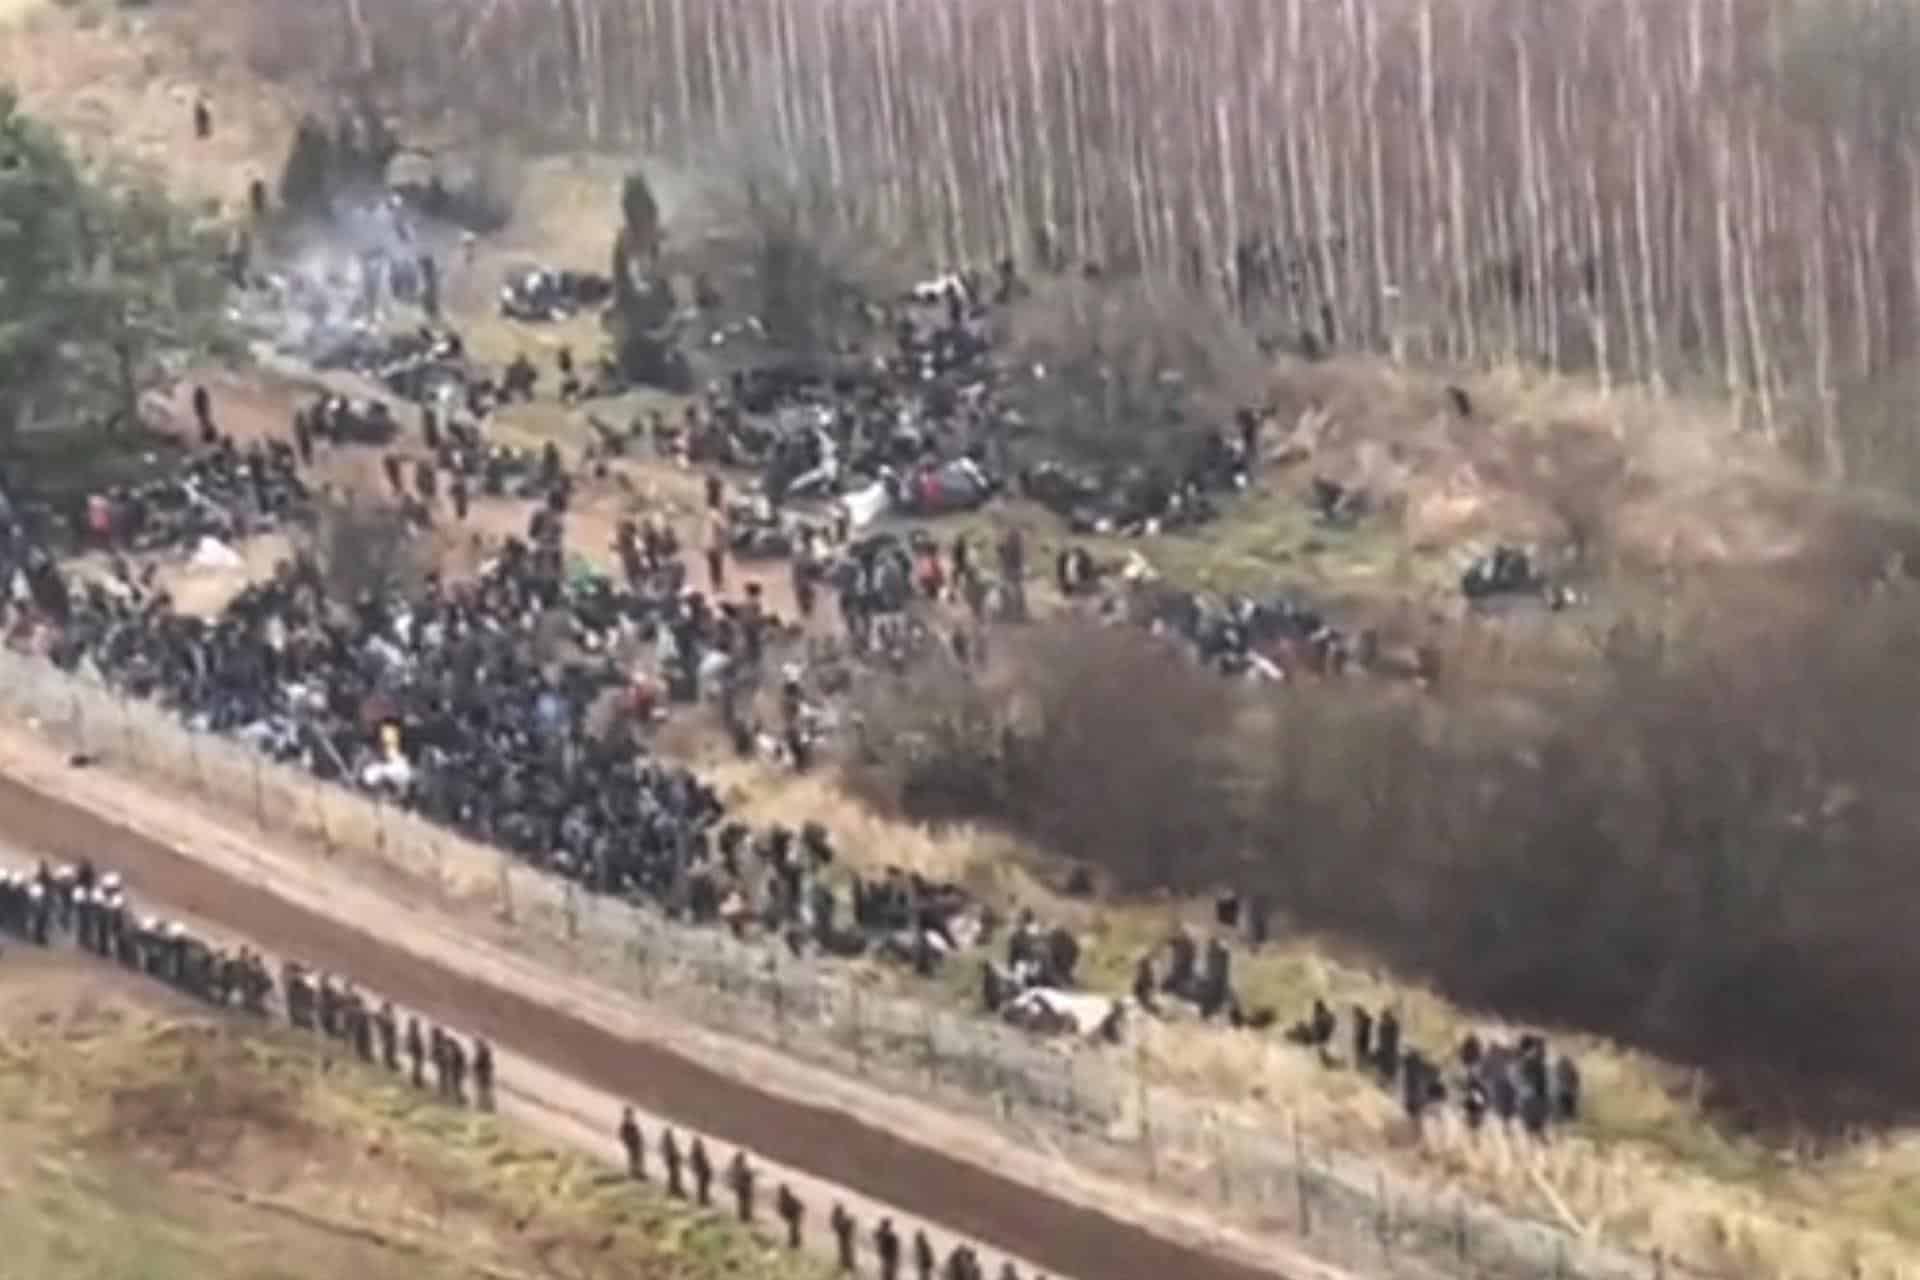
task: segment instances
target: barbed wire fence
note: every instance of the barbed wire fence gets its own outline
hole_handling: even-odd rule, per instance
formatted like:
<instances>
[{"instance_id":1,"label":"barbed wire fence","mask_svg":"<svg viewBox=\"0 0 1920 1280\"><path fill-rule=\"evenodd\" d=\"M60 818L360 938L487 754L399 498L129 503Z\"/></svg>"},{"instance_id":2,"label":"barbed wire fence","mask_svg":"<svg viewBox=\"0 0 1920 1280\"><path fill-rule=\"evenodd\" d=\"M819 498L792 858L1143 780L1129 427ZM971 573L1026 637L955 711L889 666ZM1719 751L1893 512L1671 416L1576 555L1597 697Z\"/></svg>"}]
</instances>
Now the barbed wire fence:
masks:
<instances>
[{"instance_id":1,"label":"barbed wire fence","mask_svg":"<svg viewBox=\"0 0 1920 1280\"><path fill-rule=\"evenodd\" d=\"M1158 1084L1144 1044L1130 1048L1042 1041L1005 1026L863 982L850 968L671 921L652 908L592 894L367 794L323 781L235 738L198 730L164 708L111 690L86 670L71 675L42 659L0 649L0 707L74 753L99 754L250 815L260 831L308 841L329 857L355 858L428 885L450 906L485 907L501 936L527 955L562 964L710 1028L780 1049L810 1063L923 1097L996 1126L1027 1146L1087 1169L1151 1185L1257 1230L1291 1234L1319 1257L1390 1277L1476 1276L1494 1280L1739 1280L1740 1272L1640 1254L1403 1179L1364 1159L1305 1140L1294 1123L1276 1132ZM1835 1270L1835 1280L1869 1280L1855 1263Z\"/></svg>"}]
</instances>

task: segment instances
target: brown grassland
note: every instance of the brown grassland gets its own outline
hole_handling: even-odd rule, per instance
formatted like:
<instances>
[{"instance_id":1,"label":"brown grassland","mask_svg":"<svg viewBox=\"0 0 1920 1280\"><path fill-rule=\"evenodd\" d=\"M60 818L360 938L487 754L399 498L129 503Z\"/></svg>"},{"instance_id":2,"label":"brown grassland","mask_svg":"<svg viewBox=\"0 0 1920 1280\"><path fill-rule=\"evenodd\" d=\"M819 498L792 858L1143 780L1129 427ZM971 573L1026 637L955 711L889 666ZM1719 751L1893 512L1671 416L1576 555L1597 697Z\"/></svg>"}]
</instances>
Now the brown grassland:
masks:
<instances>
[{"instance_id":1,"label":"brown grassland","mask_svg":"<svg viewBox=\"0 0 1920 1280\"><path fill-rule=\"evenodd\" d=\"M616 1277L794 1276L813 1273L814 1265L743 1237L722 1220L681 1210L584 1158L533 1147L488 1116L450 1110L294 1036L205 1015L167 993L92 962L10 946L0 962L0 1222L7 1241L7 1274L57 1280L294 1280L351 1274L373 1280L454 1277L524 1280L539 1276Z\"/></svg>"}]
</instances>

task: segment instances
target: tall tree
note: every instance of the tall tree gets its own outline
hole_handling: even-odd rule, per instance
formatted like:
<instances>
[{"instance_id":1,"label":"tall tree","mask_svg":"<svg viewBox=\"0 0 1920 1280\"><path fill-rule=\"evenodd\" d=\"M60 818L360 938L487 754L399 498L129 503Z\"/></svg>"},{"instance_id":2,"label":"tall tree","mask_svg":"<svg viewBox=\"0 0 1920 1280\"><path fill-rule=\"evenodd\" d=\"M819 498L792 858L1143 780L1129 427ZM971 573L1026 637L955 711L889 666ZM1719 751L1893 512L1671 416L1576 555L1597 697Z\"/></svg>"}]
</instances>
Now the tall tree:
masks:
<instances>
[{"instance_id":1,"label":"tall tree","mask_svg":"<svg viewBox=\"0 0 1920 1280\"><path fill-rule=\"evenodd\" d=\"M19 111L14 93L0 88L0 299L0 433L11 434L48 410L73 379L73 345L85 338L92 312L85 273L84 235L92 193L55 135Z\"/></svg>"},{"instance_id":2,"label":"tall tree","mask_svg":"<svg viewBox=\"0 0 1920 1280\"><path fill-rule=\"evenodd\" d=\"M0 435L10 434L57 411L61 416L123 426L137 415L139 394L161 374L168 355L218 344L221 284L218 244L213 233L192 229L163 197L145 188L94 181L80 171L56 135L20 111L12 94L0 89L0 317Z\"/></svg>"},{"instance_id":3,"label":"tall tree","mask_svg":"<svg viewBox=\"0 0 1920 1280\"><path fill-rule=\"evenodd\" d=\"M300 121L291 144L280 181L281 203L285 208L303 213L316 211L323 205L332 188L335 149L333 136L317 118L308 115Z\"/></svg>"},{"instance_id":4,"label":"tall tree","mask_svg":"<svg viewBox=\"0 0 1920 1280\"><path fill-rule=\"evenodd\" d=\"M621 200L626 250L630 260L641 262L650 268L658 257L662 235L659 209L643 173L636 171L625 177L622 187Z\"/></svg>"},{"instance_id":5,"label":"tall tree","mask_svg":"<svg viewBox=\"0 0 1920 1280\"><path fill-rule=\"evenodd\" d=\"M219 308L226 288L218 268L220 247L213 233L190 227L174 207L153 190L134 186L123 193L97 197L100 212L86 222L89 256L85 306L91 318L89 341L80 349L89 393L79 402L113 426L137 421L140 394L166 377L168 362L184 353L219 348L225 337Z\"/></svg>"}]
</instances>

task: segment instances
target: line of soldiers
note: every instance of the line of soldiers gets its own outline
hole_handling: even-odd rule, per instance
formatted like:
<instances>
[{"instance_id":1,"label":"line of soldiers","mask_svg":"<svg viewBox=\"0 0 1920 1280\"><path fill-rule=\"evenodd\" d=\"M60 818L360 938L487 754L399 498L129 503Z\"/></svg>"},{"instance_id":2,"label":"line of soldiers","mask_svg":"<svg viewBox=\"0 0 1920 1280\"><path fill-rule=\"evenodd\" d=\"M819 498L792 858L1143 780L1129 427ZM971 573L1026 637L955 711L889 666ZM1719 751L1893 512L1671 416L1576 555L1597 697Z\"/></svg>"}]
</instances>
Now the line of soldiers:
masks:
<instances>
[{"instance_id":1,"label":"line of soldiers","mask_svg":"<svg viewBox=\"0 0 1920 1280\"><path fill-rule=\"evenodd\" d=\"M263 957L246 947L216 948L179 924L133 912L119 873L98 871L89 859L54 868L43 862L31 873L0 872L0 930L45 948L63 939L220 1007L239 1007L265 1018L276 985ZM400 1074L404 1067L413 1086L424 1090L431 1065L436 1093L449 1104L465 1105L470 1071L474 1102L484 1110L494 1107L495 1069L493 1052L486 1039L474 1038L471 1053L456 1036L411 1014L402 1019L389 999L376 1005L350 982L288 960L282 965L279 985L289 1025L348 1045L360 1060ZM703 1139L695 1135L684 1154L672 1129L664 1129L658 1142L670 1196L693 1199L702 1207L711 1206L716 1169ZM942 1267L923 1229L911 1241L911 1258L918 1280L985 1280L985 1271L971 1246L955 1246ZM734 1194L738 1220L751 1226L755 1216L757 1173L744 1151L737 1151L724 1170L724 1185ZM883 1280L898 1278L907 1251L891 1218L882 1218L871 1235ZM806 1205L784 1180L776 1189L774 1205L790 1249L802 1247ZM857 1221L837 1202L827 1220L836 1240L840 1269L850 1274L857 1270ZM646 1181L647 1147L631 1107L625 1109L618 1131L631 1177ZM1010 1260L1002 1266L997 1280L1021 1280Z\"/></svg>"},{"instance_id":2,"label":"line of soldiers","mask_svg":"<svg viewBox=\"0 0 1920 1280\"><path fill-rule=\"evenodd\" d=\"M0 873L0 929L40 946L51 946L62 935L89 951L219 1007L238 1007L264 1017L274 984L262 958L247 947L217 948L177 923L133 911L118 873L99 873L89 860L78 864L51 867L43 861L30 873Z\"/></svg>"},{"instance_id":3,"label":"line of soldiers","mask_svg":"<svg viewBox=\"0 0 1920 1280\"><path fill-rule=\"evenodd\" d=\"M679 1200L691 1197L702 1209L712 1206L716 1168L703 1138L695 1134L685 1151L672 1128L662 1128L658 1142L659 1156L666 1172L666 1194ZM912 1236L910 1258L916 1278L925 1280L986 1280L986 1273L975 1249L965 1244L954 1245L943 1263L923 1228ZM871 1232L871 1245L881 1280L897 1280L909 1258L908 1246L890 1216L883 1216ZM733 1194L738 1221L749 1226L755 1221L757 1173L744 1151L737 1151L723 1170L725 1188ZM847 1275L858 1272L859 1223L842 1202L835 1202L827 1223L834 1237L839 1270ZM649 1181L646 1139L632 1107L626 1107L616 1132L626 1158L628 1175L636 1181ZM777 1185L773 1208L783 1226L788 1249L802 1248L807 1205L784 1180ZM1010 1259L1003 1262L996 1280L1021 1280L1021 1272ZM1047 1280L1037 1273L1034 1280Z\"/></svg>"},{"instance_id":4,"label":"line of soldiers","mask_svg":"<svg viewBox=\"0 0 1920 1280\"><path fill-rule=\"evenodd\" d=\"M463 1106L467 1102L466 1080L471 1070L475 1104L488 1111L494 1107L494 1059L489 1042L476 1037L470 1054L458 1038L434 1024L424 1029L419 1016L407 1016L403 1035L399 1016L391 1001L382 1001L377 1009L351 984L324 973L315 973L294 961L283 964L282 983L290 1024L299 1030L316 1031L351 1046L356 1056L368 1064L378 1062L391 1072L400 1073L404 1051L408 1076L414 1088L425 1089L428 1065L433 1068L435 1093L450 1103Z\"/></svg>"},{"instance_id":5,"label":"line of soldiers","mask_svg":"<svg viewBox=\"0 0 1920 1280\"><path fill-rule=\"evenodd\" d=\"M265 1018L276 984L263 957L246 946L217 948L179 924L131 910L120 874L99 871L85 859L77 865L50 866L42 861L33 873L0 873L0 929L44 948L65 937L82 948L221 1008L238 1007ZM427 1065L433 1066L437 1094L451 1103L465 1104L467 1073L472 1073L474 1101L485 1110L494 1107L494 1061L490 1044L476 1037L470 1053L460 1040L436 1025L424 1030L419 1017L408 1016L403 1037L398 1014L389 1000L374 1008L353 985L288 961L283 965L280 987L290 1025L349 1044L362 1062L383 1062L389 1071L399 1072L404 1050L415 1088L425 1088Z\"/></svg>"}]
</instances>

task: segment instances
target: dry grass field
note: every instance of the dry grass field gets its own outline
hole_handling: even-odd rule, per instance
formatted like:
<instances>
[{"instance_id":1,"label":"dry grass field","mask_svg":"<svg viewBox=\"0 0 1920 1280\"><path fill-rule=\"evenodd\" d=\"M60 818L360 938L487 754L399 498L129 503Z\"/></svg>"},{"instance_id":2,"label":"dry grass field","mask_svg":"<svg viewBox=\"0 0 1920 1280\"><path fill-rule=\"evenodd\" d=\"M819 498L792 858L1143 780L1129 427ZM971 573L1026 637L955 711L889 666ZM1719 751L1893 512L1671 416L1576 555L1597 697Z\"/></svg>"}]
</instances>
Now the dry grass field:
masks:
<instances>
[{"instance_id":1,"label":"dry grass field","mask_svg":"<svg viewBox=\"0 0 1920 1280\"><path fill-rule=\"evenodd\" d=\"M0 1230L7 1243L5 1274L47 1280L300 1280L353 1275L369 1280L534 1280L538 1277L675 1279L808 1275L813 1266L743 1237L721 1219L676 1208L587 1159L540 1149L480 1113L450 1110L290 1034L208 1017L162 990L84 960L9 946L0 960Z\"/></svg>"}]
</instances>

